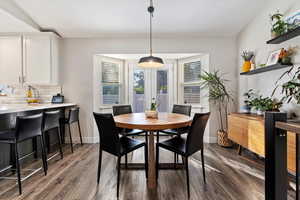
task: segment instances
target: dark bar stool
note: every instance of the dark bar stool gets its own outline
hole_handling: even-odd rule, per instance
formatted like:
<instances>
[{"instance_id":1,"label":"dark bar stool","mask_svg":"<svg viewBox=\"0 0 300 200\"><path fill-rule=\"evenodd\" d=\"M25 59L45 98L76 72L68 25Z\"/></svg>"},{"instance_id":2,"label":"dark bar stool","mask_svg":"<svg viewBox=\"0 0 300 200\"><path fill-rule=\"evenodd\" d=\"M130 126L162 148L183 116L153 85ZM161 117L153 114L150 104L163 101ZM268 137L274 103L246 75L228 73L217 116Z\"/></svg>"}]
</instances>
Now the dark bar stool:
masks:
<instances>
[{"instance_id":1,"label":"dark bar stool","mask_svg":"<svg viewBox=\"0 0 300 200\"><path fill-rule=\"evenodd\" d=\"M59 150L61 158L62 160L63 158L62 143L61 139L60 126L60 111L58 110L54 111L52 111L44 112L44 113L43 132L44 136L49 136L50 133L54 133L55 132L50 132L50 130L56 130L56 133L58 138L59 146ZM50 160L59 154L55 153L53 156L46 160ZM47 149L49 154L49 148L50 144L48 140L48 142ZM47 157L47 154L46 155Z\"/></svg>"},{"instance_id":2,"label":"dark bar stool","mask_svg":"<svg viewBox=\"0 0 300 200\"><path fill-rule=\"evenodd\" d=\"M69 110L69 114L67 120L66 118L65 124L67 124L68 125L69 133L71 148L72 154L73 152L73 144L71 130L71 124L76 123L77 123L78 126L80 139L81 145L83 145L82 138L81 129L79 119L79 107L75 107L77 108L72 108Z\"/></svg>"},{"instance_id":3,"label":"dark bar stool","mask_svg":"<svg viewBox=\"0 0 300 200\"><path fill-rule=\"evenodd\" d=\"M45 175L47 175L47 171L46 156L43 137L42 132L42 128L43 114L37 114L37 115L17 117L16 122L16 128L13 130L2 132L0 132L0 143L4 143L9 144L11 145L13 150L14 150L16 167L18 184L19 188L19 193L21 196L22 192L22 187L21 182L25 180L40 170L40 168L33 171L32 173L25 177L21 179L20 167L19 158L19 153L18 144L26 140L38 138L40 139L41 146L42 152L43 167ZM12 179L9 177L1 177L5 179Z\"/></svg>"}]
</instances>

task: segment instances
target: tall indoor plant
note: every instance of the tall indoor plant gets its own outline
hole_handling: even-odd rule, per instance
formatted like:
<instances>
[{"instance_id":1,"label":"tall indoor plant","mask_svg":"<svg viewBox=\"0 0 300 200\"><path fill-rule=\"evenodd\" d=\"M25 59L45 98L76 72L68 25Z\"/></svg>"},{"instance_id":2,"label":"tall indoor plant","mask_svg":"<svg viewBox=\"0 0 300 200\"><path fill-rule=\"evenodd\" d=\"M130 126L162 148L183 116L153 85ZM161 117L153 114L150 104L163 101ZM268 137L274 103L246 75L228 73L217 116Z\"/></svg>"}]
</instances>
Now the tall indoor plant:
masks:
<instances>
[{"instance_id":1,"label":"tall indoor plant","mask_svg":"<svg viewBox=\"0 0 300 200\"><path fill-rule=\"evenodd\" d=\"M216 70L212 72L208 72L204 71L200 76L201 84L202 88L206 88L209 90L208 95L209 101L216 105L217 107L219 118L218 142L220 146L228 147L233 146L231 142L228 138L228 131L227 133L228 125L228 109L229 103L234 100L233 99L225 84L228 80L224 79L223 75L218 71Z\"/></svg>"}]
</instances>

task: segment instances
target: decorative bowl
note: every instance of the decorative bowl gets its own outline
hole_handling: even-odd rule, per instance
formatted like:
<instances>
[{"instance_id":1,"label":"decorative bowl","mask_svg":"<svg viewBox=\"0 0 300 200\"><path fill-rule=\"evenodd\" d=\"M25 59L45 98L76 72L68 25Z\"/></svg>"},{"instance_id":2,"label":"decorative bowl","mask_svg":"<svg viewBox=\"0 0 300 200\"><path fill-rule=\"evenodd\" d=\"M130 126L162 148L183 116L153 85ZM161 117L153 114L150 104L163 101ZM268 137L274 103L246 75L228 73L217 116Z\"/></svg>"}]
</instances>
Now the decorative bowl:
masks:
<instances>
[{"instance_id":1,"label":"decorative bowl","mask_svg":"<svg viewBox=\"0 0 300 200\"><path fill-rule=\"evenodd\" d=\"M145 111L146 118L150 118L157 119L158 117L158 112L157 111L147 110L149 111Z\"/></svg>"}]
</instances>

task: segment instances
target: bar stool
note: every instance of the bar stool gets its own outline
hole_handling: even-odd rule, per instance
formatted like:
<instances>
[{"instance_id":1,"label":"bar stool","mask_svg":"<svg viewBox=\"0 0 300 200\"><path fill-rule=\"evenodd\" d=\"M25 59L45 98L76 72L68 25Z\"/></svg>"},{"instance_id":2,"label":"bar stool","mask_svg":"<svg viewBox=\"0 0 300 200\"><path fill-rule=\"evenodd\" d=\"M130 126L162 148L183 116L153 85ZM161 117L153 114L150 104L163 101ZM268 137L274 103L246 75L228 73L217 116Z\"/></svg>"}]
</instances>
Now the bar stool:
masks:
<instances>
[{"instance_id":1,"label":"bar stool","mask_svg":"<svg viewBox=\"0 0 300 200\"><path fill-rule=\"evenodd\" d=\"M62 143L61 139L60 126L60 111L58 110L54 111L52 111L44 112L43 131L44 136L49 136L50 133L54 133L55 132L50 132L50 130L56 130L56 133L58 138L59 146L59 150L61 158L62 160L63 158ZM55 154L46 160L50 160L59 154L55 153L57 154ZM49 147L50 145L48 140L48 147L47 149L49 154ZM46 157L47 159L47 155L46 153ZM48 170L48 166L47 164L47 168Z\"/></svg>"},{"instance_id":2,"label":"bar stool","mask_svg":"<svg viewBox=\"0 0 300 200\"><path fill-rule=\"evenodd\" d=\"M21 182L25 180L40 170L41 168L35 170L27 176L23 178L21 178L19 158L19 151L18 144L26 140L38 138L40 139L42 153L43 167L45 175L47 175L47 168L45 150L43 137L42 132L42 128L43 114L38 114L36 115L17 117L16 122L16 128L13 130L6 131L2 132L0 132L0 143L4 143L9 144L11 145L13 150L14 150L15 158L14 162L16 163L17 178L18 182L19 192L20 196L22 193L22 187ZM0 178L7 179L13 179L10 177L2 177Z\"/></svg>"},{"instance_id":3,"label":"bar stool","mask_svg":"<svg viewBox=\"0 0 300 200\"><path fill-rule=\"evenodd\" d=\"M71 149L72 154L73 152L73 144L71 130L71 124L78 122L77 123L79 131L79 133L81 145L83 145L82 138L81 129L79 119L79 107L75 107L77 108L71 108L69 111L68 117L64 123L68 125L70 141Z\"/></svg>"}]
</instances>

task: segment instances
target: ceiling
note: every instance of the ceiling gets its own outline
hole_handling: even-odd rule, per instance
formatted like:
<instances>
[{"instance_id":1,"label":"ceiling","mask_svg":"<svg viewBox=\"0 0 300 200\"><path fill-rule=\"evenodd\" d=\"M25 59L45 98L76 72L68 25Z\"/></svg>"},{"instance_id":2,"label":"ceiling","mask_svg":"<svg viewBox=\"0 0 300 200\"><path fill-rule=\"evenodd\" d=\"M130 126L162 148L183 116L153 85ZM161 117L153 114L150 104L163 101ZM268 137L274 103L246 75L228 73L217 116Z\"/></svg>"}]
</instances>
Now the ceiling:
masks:
<instances>
[{"instance_id":1,"label":"ceiling","mask_svg":"<svg viewBox=\"0 0 300 200\"><path fill-rule=\"evenodd\" d=\"M148 29L149 17L146 10L150 0L15 0L16 4L20 6L37 24L44 28L54 29L64 37L119 36L135 35L135 36L147 34ZM236 36L242 29L247 24L256 16L269 0L170 0L154 0L155 9L153 27L156 36L188 35L203 36Z\"/></svg>"},{"instance_id":2,"label":"ceiling","mask_svg":"<svg viewBox=\"0 0 300 200\"><path fill-rule=\"evenodd\" d=\"M101 54L101 56L105 56L119 59L130 60L137 60L141 58L142 57L149 56L149 54ZM199 54L201 53L195 54L177 54L173 53L175 54L154 54L154 56L160 57L164 59L181 59L189 57L204 55L205 54Z\"/></svg>"},{"instance_id":3,"label":"ceiling","mask_svg":"<svg viewBox=\"0 0 300 200\"><path fill-rule=\"evenodd\" d=\"M0 9L0 33L9 33L28 32L36 32L39 31L35 29L24 22L20 20L19 20L10 14Z\"/></svg>"}]
</instances>

